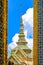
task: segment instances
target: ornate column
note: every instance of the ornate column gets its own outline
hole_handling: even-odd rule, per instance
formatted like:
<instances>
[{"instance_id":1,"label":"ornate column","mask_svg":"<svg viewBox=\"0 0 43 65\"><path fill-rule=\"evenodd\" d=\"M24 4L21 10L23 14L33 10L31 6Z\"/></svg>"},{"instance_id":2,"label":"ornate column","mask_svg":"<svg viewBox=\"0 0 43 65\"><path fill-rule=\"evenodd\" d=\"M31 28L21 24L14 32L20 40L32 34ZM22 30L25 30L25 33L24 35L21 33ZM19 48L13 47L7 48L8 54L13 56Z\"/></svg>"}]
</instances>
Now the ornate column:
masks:
<instances>
[{"instance_id":1,"label":"ornate column","mask_svg":"<svg viewBox=\"0 0 43 65\"><path fill-rule=\"evenodd\" d=\"M34 61L33 65L38 65L38 0L34 0L34 26L33 31L34 29L33 33L34 31L33 37L34 35L33 39L34 43L32 44L34 44L33 53L33 58L34 56L33 61Z\"/></svg>"},{"instance_id":2,"label":"ornate column","mask_svg":"<svg viewBox=\"0 0 43 65\"><path fill-rule=\"evenodd\" d=\"M7 65L7 0L0 0L0 65Z\"/></svg>"}]
</instances>

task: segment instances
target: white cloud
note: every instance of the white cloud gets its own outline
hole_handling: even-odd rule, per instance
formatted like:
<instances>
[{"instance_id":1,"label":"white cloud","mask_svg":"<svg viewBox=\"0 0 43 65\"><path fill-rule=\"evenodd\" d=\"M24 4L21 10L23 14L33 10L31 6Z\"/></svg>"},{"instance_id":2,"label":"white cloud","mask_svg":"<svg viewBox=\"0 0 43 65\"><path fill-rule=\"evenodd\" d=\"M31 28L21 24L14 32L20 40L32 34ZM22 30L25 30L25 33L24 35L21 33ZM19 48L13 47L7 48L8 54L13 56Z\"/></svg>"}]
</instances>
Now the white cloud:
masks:
<instances>
[{"instance_id":1,"label":"white cloud","mask_svg":"<svg viewBox=\"0 0 43 65\"><path fill-rule=\"evenodd\" d=\"M26 12L22 17L24 25L24 30L27 31L27 36L30 37L28 38L33 37L33 8L29 8L29 10L28 8Z\"/></svg>"},{"instance_id":2,"label":"white cloud","mask_svg":"<svg viewBox=\"0 0 43 65\"><path fill-rule=\"evenodd\" d=\"M27 44L30 49L33 49L33 37L32 39L28 39L27 37L27 40L28 44Z\"/></svg>"},{"instance_id":3,"label":"white cloud","mask_svg":"<svg viewBox=\"0 0 43 65\"><path fill-rule=\"evenodd\" d=\"M17 42L18 40L18 35L20 34L16 33L13 37L12 40L13 42Z\"/></svg>"},{"instance_id":4,"label":"white cloud","mask_svg":"<svg viewBox=\"0 0 43 65\"><path fill-rule=\"evenodd\" d=\"M24 25L24 29L25 37L28 43L28 46L31 50L33 47L33 38L27 38L28 36L33 37L33 8L29 8L29 10L28 8L26 12L22 17ZM13 36L12 41L8 46L8 55L11 50L12 49L13 49L17 46L16 42L18 41L18 35L20 34L17 33Z\"/></svg>"},{"instance_id":5,"label":"white cloud","mask_svg":"<svg viewBox=\"0 0 43 65\"><path fill-rule=\"evenodd\" d=\"M24 31L26 41L29 43L27 44L30 49L33 49L33 38L27 38L27 31Z\"/></svg>"},{"instance_id":6,"label":"white cloud","mask_svg":"<svg viewBox=\"0 0 43 65\"><path fill-rule=\"evenodd\" d=\"M33 8L29 8L29 10L28 8L26 12L22 17L24 24L25 26L26 24L26 23L32 26L33 28Z\"/></svg>"},{"instance_id":7,"label":"white cloud","mask_svg":"<svg viewBox=\"0 0 43 65\"><path fill-rule=\"evenodd\" d=\"M8 46L8 55L10 53L12 49L13 49L17 46L16 42L18 41L18 36L19 34L18 33L13 36L12 41Z\"/></svg>"}]
</instances>

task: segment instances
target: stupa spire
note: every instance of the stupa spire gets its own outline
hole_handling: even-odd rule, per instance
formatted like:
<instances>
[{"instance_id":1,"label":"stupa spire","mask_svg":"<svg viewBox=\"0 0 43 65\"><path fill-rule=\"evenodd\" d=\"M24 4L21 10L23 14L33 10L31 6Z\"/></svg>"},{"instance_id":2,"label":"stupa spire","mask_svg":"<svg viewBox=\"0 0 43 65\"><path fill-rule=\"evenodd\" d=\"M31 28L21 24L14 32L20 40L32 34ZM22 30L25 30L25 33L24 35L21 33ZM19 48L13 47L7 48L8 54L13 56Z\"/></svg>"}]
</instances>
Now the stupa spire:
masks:
<instances>
[{"instance_id":1,"label":"stupa spire","mask_svg":"<svg viewBox=\"0 0 43 65\"><path fill-rule=\"evenodd\" d=\"M24 31L24 27L22 19L22 8L20 8L20 28L19 39L17 43L18 44L26 44L27 43L25 39ZM20 3L20 6L22 6L22 3Z\"/></svg>"},{"instance_id":2,"label":"stupa spire","mask_svg":"<svg viewBox=\"0 0 43 65\"><path fill-rule=\"evenodd\" d=\"M24 25L23 24L22 17L21 15L20 26L20 34L24 33Z\"/></svg>"},{"instance_id":3,"label":"stupa spire","mask_svg":"<svg viewBox=\"0 0 43 65\"><path fill-rule=\"evenodd\" d=\"M24 33L24 27L22 19L22 2L20 2L20 33Z\"/></svg>"}]
</instances>

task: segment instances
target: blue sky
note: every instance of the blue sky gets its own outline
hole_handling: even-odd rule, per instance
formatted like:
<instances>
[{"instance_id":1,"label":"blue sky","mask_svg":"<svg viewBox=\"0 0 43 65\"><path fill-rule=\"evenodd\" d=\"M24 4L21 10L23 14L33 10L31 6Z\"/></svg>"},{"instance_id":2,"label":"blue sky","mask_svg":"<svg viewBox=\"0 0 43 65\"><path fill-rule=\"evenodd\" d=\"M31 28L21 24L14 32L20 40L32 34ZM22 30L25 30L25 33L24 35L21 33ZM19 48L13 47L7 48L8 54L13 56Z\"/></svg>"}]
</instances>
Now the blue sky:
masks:
<instances>
[{"instance_id":1,"label":"blue sky","mask_svg":"<svg viewBox=\"0 0 43 65\"><path fill-rule=\"evenodd\" d=\"M8 0L8 44L12 42L12 37L17 33L19 33L20 27L20 1L22 1L22 15L25 14L25 13L28 8L32 8L33 6L33 0Z\"/></svg>"}]
</instances>

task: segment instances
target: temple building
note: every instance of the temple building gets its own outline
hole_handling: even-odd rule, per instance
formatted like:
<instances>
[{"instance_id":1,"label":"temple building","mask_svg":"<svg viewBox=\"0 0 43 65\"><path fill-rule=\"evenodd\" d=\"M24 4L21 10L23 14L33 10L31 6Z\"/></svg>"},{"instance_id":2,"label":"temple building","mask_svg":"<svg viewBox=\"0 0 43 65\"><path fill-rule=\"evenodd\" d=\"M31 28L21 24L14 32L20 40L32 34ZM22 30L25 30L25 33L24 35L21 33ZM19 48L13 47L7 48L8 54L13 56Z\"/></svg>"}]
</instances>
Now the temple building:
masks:
<instances>
[{"instance_id":1,"label":"temple building","mask_svg":"<svg viewBox=\"0 0 43 65\"><path fill-rule=\"evenodd\" d=\"M16 43L17 45L11 52L10 56L8 58L8 65L33 65L33 59L32 50L28 48L30 47L27 46L28 43L25 38L24 30L24 26L22 21L22 17L21 19L20 24L20 30L18 42Z\"/></svg>"}]
</instances>

